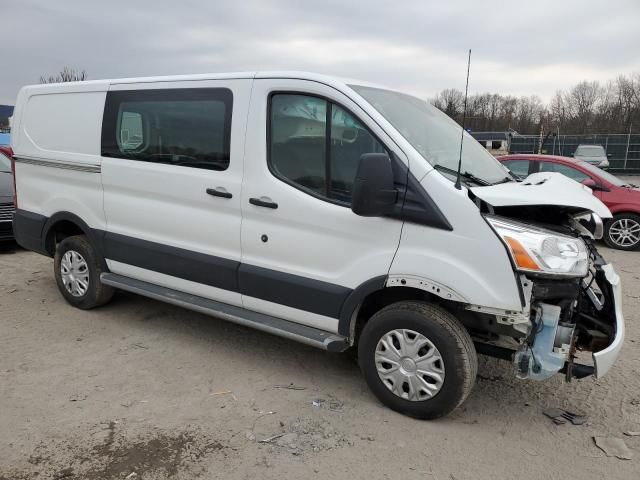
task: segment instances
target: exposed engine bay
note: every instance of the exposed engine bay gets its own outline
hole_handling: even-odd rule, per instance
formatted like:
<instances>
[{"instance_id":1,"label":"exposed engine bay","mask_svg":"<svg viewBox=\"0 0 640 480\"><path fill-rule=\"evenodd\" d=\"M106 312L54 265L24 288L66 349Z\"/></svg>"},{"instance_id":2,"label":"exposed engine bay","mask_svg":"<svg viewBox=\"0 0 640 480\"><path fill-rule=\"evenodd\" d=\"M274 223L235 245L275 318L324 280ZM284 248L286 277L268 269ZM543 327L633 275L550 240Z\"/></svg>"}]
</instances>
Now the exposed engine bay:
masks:
<instances>
[{"instance_id":1,"label":"exposed engine bay","mask_svg":"<svg viewBox=\"0 0 640 480\"><path fill-rule=\"evenodd\" d=\"M514 220L548 232L556 232L564 238L580 239L584 264L580 274L553 275L543 271L525 271L514 263L514 270L521 288L523 307L522 312L497 312L471 305L465 308L466 312L458 312L465 326L473 333L478 353L513 361L517 377L527 379L544 380L558 373L564 373L567 380L605 373L613 362L600 357L598 352L619 350L625 332L619 308L620 294L619 278L613 269L596 250L595 241L602 237L602 221L598 215L575 208L545 205L509 206L495 208L471 194L470 196L484 214L493 218L489 223L499 224L502 218L507 223ZM507 248L514 258L513 244L505 242ZM590 359L586 352L594 353ZM502 239L510 239L503 234Z\"/></svg>"},{"instance_id":2,"label":"exposed engine bay","mask_svg":"<svg viewBox=\"0 0 640 480\"><path fill-rule=\"evenodd\" d=\"M518 377L544 380L561 371L565 371L568 381L574 376L581 377L591 374L593 370L582 364L576 368L576 354L580 351L597 352L604 349L613 341L615 334L615 314L612 288L603 269L606 263L594 247L593 241L587 243L590 253L590 267L588 276L580 279L553 280L529 278L533 285L530 303L531 307L530 328L526 335L521 338L520 346L514 357Z\"/></svg>"}]
</instances>

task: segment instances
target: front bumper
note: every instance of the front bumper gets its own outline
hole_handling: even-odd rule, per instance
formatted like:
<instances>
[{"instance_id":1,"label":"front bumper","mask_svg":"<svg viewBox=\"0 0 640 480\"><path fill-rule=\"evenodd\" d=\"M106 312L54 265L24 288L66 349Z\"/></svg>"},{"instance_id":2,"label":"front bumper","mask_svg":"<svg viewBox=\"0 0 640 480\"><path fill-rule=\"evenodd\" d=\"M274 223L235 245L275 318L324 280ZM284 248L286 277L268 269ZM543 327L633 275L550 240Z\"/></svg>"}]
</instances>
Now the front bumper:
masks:
<instances>
[{"instance_id":1,"label":"front bumper","mask_svg":"<svg viewBox=\"0 0 640 480\"><path fill-rule=\"evenodd\" d=\"M620 278L610 263L601 267L605 277L611 288L614 304L613 311L615 315L615 334L613 339L609 345L604 349L592 354L595 368L594 376L599 378L606 374L613 365L621 350L623 345L625 330L624 320L622 310L622 295Z\"/></svg>"}]
</instances>

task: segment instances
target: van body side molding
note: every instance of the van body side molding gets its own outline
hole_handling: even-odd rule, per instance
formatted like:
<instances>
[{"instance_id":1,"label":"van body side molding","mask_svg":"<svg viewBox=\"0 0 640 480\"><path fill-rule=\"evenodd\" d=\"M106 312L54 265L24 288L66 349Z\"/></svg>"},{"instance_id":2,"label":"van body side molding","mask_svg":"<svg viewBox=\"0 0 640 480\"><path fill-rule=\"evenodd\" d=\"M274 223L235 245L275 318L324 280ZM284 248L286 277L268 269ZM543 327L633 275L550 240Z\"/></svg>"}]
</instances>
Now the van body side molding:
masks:
<instances>
[{"instance_id":1,"label":"van body side molding","mask_svg":"<svg viewBox=\"0 0 640 480\"><path fill-rule=\"evenodd\" d=\"M334 352L342 352L350 346L345 337L304 325L226 304L194 295L189 294L111 273L102 273L100 278L101 282L107 285L209 315L217 317L245 326L286 338L318 348Z\"/></svg>"},{"instance_id":2,"label":"van body side molding","mask_svg":"<svg viewBox=\"0 0 640 480\"><path fill-rule=\"evenodd\" d=\"M238 261L153 242L111 232L103 232L104 257L108 259L202 284L231 291L238 292L237 270L240 264Z\"/></svg>"},{"instance_id":3,"label":"van body side molding","mask_svg":"<svg viewBox=\"0 0 640 480\"><path fill-rule=\"evenodd\" d=\"M238 272L239 290L241 294L332 318L339 318L342 306L352 290L346 287L309 278L242 263Z\"/></svg>"},{"instance_id":4,"label":"van body side molding","mask_svg":"<svg viewBox=\"0 0 640 480\"><path fill-rule=\"evenodd\" d=\"M53 160L40 158L38 157L16 156L14 161L20 163L55 168L78 171L89 173L101 173L101 166L99 165L82 164L60 160Z\"/></svg>"}]
</instances>

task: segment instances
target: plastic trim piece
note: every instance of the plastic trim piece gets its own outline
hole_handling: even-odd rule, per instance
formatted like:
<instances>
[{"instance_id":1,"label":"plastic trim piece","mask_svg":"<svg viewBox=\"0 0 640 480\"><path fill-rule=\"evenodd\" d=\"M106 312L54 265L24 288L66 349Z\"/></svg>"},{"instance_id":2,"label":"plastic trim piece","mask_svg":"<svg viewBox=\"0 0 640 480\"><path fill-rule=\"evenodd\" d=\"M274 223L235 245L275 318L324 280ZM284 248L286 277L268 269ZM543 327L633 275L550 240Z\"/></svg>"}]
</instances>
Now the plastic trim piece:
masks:
<instances>
[{"instance_id":1,"label":"plastic trim piece","mask_svg":"<svg viewBox=\"0 0 640 480\"><path fill-rule=\"evenodd\" d=\"M350 346L345 337L293 322L204 298L111 273L102 273L101 282L107 285L209 315L214 316L245 326L286 338L318 348L334 352L342 352Z\"/></svg>"},{"instance_id":2,"label":"plastic trim piece","mask_svg":"<svg viewBox=\"0 0 640 480\"><path fill-rule=\"evenodd\" d=\"M35 157L19 156L21 157L14 157L17 163L21 163L39 166L49 167L70 170L79 171L89 173L101 173L101 166L99 165L80 164L76 163L59 160L52 160Z\"/></svg>"}]
</instances>

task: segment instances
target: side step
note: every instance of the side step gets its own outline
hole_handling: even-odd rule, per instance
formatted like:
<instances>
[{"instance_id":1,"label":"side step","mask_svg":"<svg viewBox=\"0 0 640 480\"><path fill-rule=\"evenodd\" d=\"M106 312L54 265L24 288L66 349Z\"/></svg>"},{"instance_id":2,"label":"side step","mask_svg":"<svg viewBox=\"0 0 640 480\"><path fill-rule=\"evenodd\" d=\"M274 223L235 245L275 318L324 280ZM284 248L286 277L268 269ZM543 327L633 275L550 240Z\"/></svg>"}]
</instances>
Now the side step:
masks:
<instances>
[{"instance_id":1,"label":"side step","mask_svg":"<svg viewBox=\"0 0 640 480\"><path fill-rule=\"evenodd\" d=\"M160 286L112 273L102 273L100 279L102 283L123 290L186 308L195 311L227 320L242 325L286 338L315 347L334 352L341 352L349 348L349 342L345 337L318 329L275 317L247 310L240 307L234 306Z\"/></svg>"}]
</instances>

